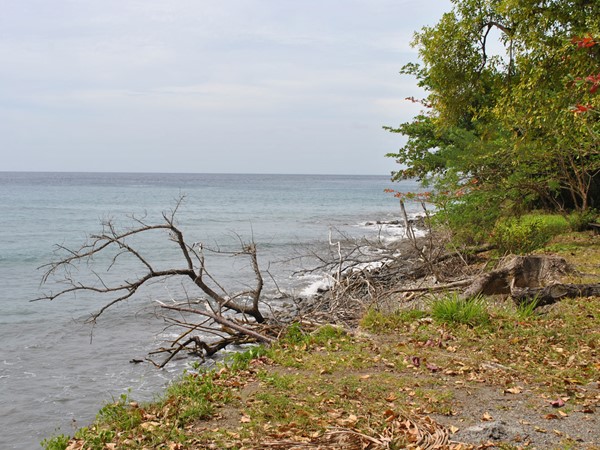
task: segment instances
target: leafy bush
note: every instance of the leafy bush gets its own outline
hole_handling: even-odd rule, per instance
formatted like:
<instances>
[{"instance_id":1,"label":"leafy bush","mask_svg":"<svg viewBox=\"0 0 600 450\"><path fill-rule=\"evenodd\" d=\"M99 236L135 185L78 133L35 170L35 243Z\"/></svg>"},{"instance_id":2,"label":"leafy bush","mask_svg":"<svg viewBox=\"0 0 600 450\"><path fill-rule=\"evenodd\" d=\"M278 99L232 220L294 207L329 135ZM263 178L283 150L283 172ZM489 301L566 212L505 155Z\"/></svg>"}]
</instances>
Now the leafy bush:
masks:
<instances>
[{"instance_id":1,"label":"leafy bush","mask_svg":"<svg viewBox=\"0 0 600 450\"><path fill-rule=\"evenodd\" d=\"M588 228L589 224L594 222L597 218L598 214L596 210L591 209L582 212L578 211L573 213L566 218L572 230L577 232L586 230Z\"/></svg>"},{"instance_id":2,"label":"leafy bush","mask_svg":"<svg viewBox=\"0 0 600 450\"><path fill-rule=\"evenodd\" d=\"M470 246L482 244L486 241L494 225L500 214L499 208L495 207L497 203L495 199L487 196L483 193L476 192L469 195L468 200L454 199L445 201L442 195L438 195L435 199L437 206L437 210L433 219L434 226L443 226L447 227L451 230L454 243L459 246Z\"/></svg>"},{"instance_id":3,"label":"leafy bush","mask_svg":"<svg viewBox=\"0 0 600 450\"><path fill-rule=\"evenodd\" d=\"M505 253L524 254L540 248L547 244L552 237L568 230L569 226L565 218L559 215L548 215L531 214L516 218L511 218L501 219L497 221L490 237L491 242L496 245L501 253Z\"/></svg>"},{"instance_id":4,"label":"leafy bush","mask_svg":"<svg viewBox=\"0 0 600 450\"><path fill-rule=\"evenodd\" d=\"M464 324L473 327L489 323L490 319L484 299L480 296L466 299L461 298L458 294L452 294L444 298L434 300L431 304L431 315L436 321L447 323L455 323Z\"/></svg>"}]
</instances>

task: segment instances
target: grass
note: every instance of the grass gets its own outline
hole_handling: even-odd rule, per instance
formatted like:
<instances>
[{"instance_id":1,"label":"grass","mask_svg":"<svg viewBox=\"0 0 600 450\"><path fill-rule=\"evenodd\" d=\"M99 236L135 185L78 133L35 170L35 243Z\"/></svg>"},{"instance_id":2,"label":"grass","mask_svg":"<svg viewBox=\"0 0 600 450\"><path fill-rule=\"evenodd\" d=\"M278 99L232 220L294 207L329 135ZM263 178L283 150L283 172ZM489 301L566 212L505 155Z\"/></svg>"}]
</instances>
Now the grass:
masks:
<instances>
[{"instance_id":1,"label":"grass","mask_svg":"<svg viewBox=\"0 0 600 450\"><path fill-rule=\"evenodd\" d=\"M600 365L594 362L598 344L595 335L600 327L600 298L587 299L583 305L575 300L565 300L545 314L532 314L530 306L522 311L511 305L484 306L484 298L466 301L450 296L434 302L428 312L407 312L388 315L372 310L366 313L362 323L362 333L351 335L336 327L327 326L312 332L295 325L284 339L270 348L252 347L216 371L185 375L170 387L161 401L141 406L124 397L103 407L94 424L77 432L76 437L90 449L121 448L126 449L169 448L242 448L246 443L259 442L267 437L278 439L319 436L332 427L349 427L375 436L387 428L390 414L434 414L451 417L456 413L455 386L479 386L483 383L500 386L529 386L542 396L573 395L569 405L585 404L589 399L574 387L587 384L600 378ZM46 450L66 449L64 435L44 442ZM233 422L220 422L221 410L233 410ZM485 368L489 362L508 369L500 371Z\"/></svg>"},{"instance_id":2,"label":"grass","mask_svg":"<svg viewBox=\"0 0 600 450\"><path fill-rule=\"evenodd\" d=\"M489 323L489 317L485 300L480 296L464 299L454 293L432 301L430 306L432 318L442 323L453 324L463 324L472 327L485 325Z\"/></svg>"},{"instance_id":3,"label":"grass","mask_svg":"<svg viewBox=\"0 0 600 450\"><path fill-rule=\"evenodd\" d=\"M517 306L510 302L490 302L487 298L462 299L456 295L444 295L431 301L424 310L410 309L386 313L373 309L366 311L356 332L329 325L315 329L293 324L279 342L270 347L254 346L231 356L217 370L185 374L171 385L160 400L149 404L137 404L125 395L101 408L95 423L76 432L75 441L87 449L118 449L249 448L267 440L307 442L331 429L348 428L373 436L380 436L390 429L393 417L445 417L452 422L469 398L482 401L471 393L483 387L493 389L495 396L528 395L522 399L534 405L559 397L570 398L562 412L570 416L597 403L597 390L585 387L600 379L600 366L598 362L600 322L600 297L564 300L540 311L533 302ZM600 242L579 234L568 234L554 239L547 245L565 249L570 259L590 273L600 273ZM48 450L64 450L67 446L67 436L59 435L43 441L42 446ZM523 388L524 394L497 394L507 390ZM500 448L516 448L507 443L499 443ZM537 414L542 418L548 410ZM553 429L550 422L544 428Z\"/></svg>"}]
</instances>

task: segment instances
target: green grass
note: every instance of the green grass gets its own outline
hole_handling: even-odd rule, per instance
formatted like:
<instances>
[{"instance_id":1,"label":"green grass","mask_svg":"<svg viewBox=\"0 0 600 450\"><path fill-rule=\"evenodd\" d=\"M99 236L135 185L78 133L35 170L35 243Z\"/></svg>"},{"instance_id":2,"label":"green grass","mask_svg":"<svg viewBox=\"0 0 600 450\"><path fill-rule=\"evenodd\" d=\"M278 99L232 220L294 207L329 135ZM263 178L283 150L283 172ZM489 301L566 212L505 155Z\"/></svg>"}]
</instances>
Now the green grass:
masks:
<instances>
[{"instance_id":1,"label":"green grass","mask_svg":"<svg viewBox=\"0 0 600 450\"><path fill-rule=\"evenodd\" d=\"M454 324L461 324L473 327L489 324L490 320L485 301L482 297L477 297L464 299L455 293L442 298L432 300L430 305L431 315L433 319L441 323Z\"/></svg>"},{"instance_id":2,"label":"green grass","mask_svg":"<svg viewBox=\"0 0 600 450\"><path fill-rule=\"evenodd\" d=\"M45 450L65 450L69 443L70 437L61 433L60 435L56 435L50 438L42 440L41 445Z\"/></svg>"},{"instance_id":3,"label":"green grass","mask_svg":"<svg viewBox=\"0 0 600 450\"><path fill-rule=\"evenodd\" d=\"M280 341L268 347L257 346L232 356L216 370L205 373L187 373L171 386L159 401L146 405L137 405L124 396L102 408L94 424L78 431L76 437L89 449L106 449L110 443L121 449L167 448L250 448L265 440L309 439L334 427L349 427L371 436L379 436L389 425L387 412L411 415L435 414L451 416L462 409L464 389L485 385L497 389L518 385L535 398L569 396L567 414L597 400L595 390L579 389L599 379L600 366L597 362L600 298L564 299L539 313L534 302L518 305L482 297L462 300L458 295L447 295L431 301L425 310L412 309L386 313L373 309L367 311L361 321L362 330L352 334L337 326L303 328L300 324L291 325ZM591 234L574 234L553 240L552 245L569 245L570 256L587 272L599 273L600 241ZM68 443L65 435L42 441L46 450L63 450Z\"/></svg>"},{"instance_id":4,"label":"green grass","mask_svg":"<svg viewBox=\"0 0 600 450\"><path fill-rule=\"evenodd\" d=\"M384 313L371 307L361 319L360 326L365 329L377 333L384 333L402 330L409 324L414 322L427 316L427 312L417 309L398 310L390 313Z\"/></svg>"},{"instance_id":5,"label":"green grass","mask_svg":"<svg viewBox=\"0 0 600 450\"><path fill-rule=\"evenodd\" d=\"M245 370L248 366L251 361L259 357L267 354L267 349L261 345L252 346L242 352L235 352L228 355L226 359L226 363L231 369L236 370Z\"/></svg>"}]
</instances>

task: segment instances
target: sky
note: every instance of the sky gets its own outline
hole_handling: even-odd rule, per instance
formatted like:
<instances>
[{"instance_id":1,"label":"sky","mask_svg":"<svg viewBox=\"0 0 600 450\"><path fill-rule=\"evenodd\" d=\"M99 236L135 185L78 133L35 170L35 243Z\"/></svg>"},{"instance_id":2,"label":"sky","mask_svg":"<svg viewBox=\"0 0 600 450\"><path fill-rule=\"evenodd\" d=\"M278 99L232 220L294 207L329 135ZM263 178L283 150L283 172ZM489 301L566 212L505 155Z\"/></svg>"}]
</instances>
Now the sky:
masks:
<instances>
[{"instance_id":1,"label":"sky","mask_svg":"<svg viewBox=\"0 0 600 450\"><path fill-rule=\"evenodd\" d=\"M386 174L399 167L384 154L396 151L404 141L402 136L383 131L383 125L395 126L412 118L420 109L404 98L422 95L413 78L398 74L404 64L419 59L415 49L409 47L413 34L423 26L433 26L451 7L450 0L87 0L0 0L0 171L27 171L253 173Z\"/></svg>"}]
</instances>

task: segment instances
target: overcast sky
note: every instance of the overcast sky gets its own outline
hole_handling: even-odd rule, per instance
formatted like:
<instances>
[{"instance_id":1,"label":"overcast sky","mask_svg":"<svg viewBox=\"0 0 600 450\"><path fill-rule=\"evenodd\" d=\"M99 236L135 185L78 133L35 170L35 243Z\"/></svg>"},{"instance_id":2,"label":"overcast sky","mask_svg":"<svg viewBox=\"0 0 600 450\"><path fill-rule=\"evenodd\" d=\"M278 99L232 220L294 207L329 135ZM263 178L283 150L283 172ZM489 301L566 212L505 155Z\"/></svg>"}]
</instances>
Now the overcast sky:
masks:
<instances>
[{"instance_id":1,"label":"overcast sky","mask_svg":"<svg viewBox=\"0 0 600 450\"><path fill-rule=\"evenodd\" d=\"M403 141L400 136L382 131L382 125L396 125L411 118L419 109L403 98L419 94L415 80L398 74L402 65L418 57L409 44L414 31L437 22L443 13L450 10L451 0L302 0L0 0L0 171L76 171L387 174L397 166L383 154L397 149Z\"/></svg>"}]
</instances>

